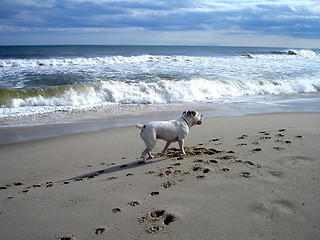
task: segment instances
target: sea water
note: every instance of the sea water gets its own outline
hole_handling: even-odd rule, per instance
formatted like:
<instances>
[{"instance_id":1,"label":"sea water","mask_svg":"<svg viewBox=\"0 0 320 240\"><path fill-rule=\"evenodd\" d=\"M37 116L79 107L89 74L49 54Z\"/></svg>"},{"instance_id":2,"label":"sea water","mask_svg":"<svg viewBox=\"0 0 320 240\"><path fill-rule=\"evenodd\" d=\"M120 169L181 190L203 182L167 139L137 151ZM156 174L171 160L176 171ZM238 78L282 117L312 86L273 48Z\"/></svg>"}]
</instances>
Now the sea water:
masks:
<instances>
[{"instance_id":1,"label":"sea water","mask_svg":"<svg viewBox=\"0 0 320 240\"><path fill-rule=\"evenodd\" d=\"M212 115L235 115L243 113L270 112L284 111L280 106L289 106L287 111L320 111L320 68L320 49L302 49L239 47L201 47L179 46L0 46L0 109L1 127L20 126L29 126L53 123L77 122L92 119L112 119L146 113L158 113L185 108L205 109Z\"/></svg>"}]
</instances>

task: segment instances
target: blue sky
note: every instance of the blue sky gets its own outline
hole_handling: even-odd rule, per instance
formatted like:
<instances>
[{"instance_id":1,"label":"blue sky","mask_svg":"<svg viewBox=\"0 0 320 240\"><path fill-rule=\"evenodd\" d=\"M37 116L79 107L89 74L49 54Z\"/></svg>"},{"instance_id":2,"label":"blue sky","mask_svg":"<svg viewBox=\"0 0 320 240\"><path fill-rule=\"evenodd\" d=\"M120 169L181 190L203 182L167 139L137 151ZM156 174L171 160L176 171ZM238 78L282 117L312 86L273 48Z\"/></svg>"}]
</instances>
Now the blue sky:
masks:
<instances>
[{"instance_id":1,"label":"blue sky","mask_svg":"<svg viewBox=\"0 0 320 240\"><path fill-rule=\"evenodd\" d=\"M229 0L220 1L200 0L157 0L153 1L139 0L26 0L0 0L0 45L33 44L132 44L165 45L213 45L236 46L255 46L320 48L320 7L319 0Z\"/></svg>"}]
</instances>

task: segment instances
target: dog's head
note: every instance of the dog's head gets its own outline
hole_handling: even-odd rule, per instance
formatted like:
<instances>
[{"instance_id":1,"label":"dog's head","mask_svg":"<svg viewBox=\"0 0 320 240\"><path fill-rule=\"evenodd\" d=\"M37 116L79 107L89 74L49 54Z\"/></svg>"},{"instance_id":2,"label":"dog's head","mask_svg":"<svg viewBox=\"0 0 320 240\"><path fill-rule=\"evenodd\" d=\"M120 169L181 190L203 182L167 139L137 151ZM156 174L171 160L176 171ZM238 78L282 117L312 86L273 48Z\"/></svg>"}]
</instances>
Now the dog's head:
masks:
<instances>
[{"instance_id":1,"label":"dog's head","mask_svg":"<svg viewBox=\"0 0 320 240\"><path fill-rule=\"evenodd\" d=\"M196 125L201 125L203 120L203 115L198 113L197 111L187 111L183 112L182 116L186 119L188 119L189 123L191 123L191 126Z\"/></svg>"}]
</instances>

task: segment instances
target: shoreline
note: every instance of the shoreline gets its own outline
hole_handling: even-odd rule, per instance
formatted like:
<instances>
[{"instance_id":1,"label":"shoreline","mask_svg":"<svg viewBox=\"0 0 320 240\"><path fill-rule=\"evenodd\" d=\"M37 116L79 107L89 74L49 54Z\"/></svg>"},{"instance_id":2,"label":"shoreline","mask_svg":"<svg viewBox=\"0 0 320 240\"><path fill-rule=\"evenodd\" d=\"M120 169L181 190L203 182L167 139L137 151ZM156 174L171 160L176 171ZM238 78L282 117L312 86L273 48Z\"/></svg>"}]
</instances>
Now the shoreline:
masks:
<instances>
[{"instance_id":1,"label":"shoreline","mask_svg":"<svg viewBox=\"0 0 320 240\"><path fill-rule=\"evenodd\" d=\"M97 131L114 128L133 126L138 123L144 123L156 120L170 120L179 118L182 112L186 110L190 110L194 109L202 113L206 117L225 117L267 114L296 113L316 113L320 112L320 96L318 92L305 98L299 96L299 98L288 99L284 98L275 102L259 102L238 103L200 104L188 103L167 105L155 107L158 105L137 105L137 112L130 112L130 110L135 110L135 107L125 106L119 106L119 113L110 116L98 114L96 117L81 120L81 114L90 115L89 113L78 113L72 117L70 116L69 122L53 122L47 121L33 125L35 120L31 121L30 126L9 125L10 119L6 120L2 119L0 130L0 146L2 145L36 140L72 134ZM63 117L56 117L53 119L69 119L62 112ZM28 120L23 120L24 124L28 124ZM31 116L32 119L37 117ZM44 119L44 116L39 117ZM72 120L73 118L78 120ZM108 113L107 109L105 112Z\"/></svg>"},{"instance_id":2,"label":"shoreline","mask_svg":"<svg viewBox=\"0 0 320 240\"><path fill-rule=\"evenodd\" d=\"M205 118L202 125L192 127L189 134L185 139L186 155L182 156L174 149L179 147L174 142L165 157L156 156L149 164L141 164L141 152L145 145L139 136L139 129L131 127L112 128L93 132L81 133L0 146L0 167L4 170L0 177L0 234L6 239L127 239L213 239L270 239L318 239L320 235L319 200L320 172L320 113L288 113L283 114L263 114L242 116ZM161 151L165 143L159 140L153 153L157 153Z\"/></svg>"}]
</instances>

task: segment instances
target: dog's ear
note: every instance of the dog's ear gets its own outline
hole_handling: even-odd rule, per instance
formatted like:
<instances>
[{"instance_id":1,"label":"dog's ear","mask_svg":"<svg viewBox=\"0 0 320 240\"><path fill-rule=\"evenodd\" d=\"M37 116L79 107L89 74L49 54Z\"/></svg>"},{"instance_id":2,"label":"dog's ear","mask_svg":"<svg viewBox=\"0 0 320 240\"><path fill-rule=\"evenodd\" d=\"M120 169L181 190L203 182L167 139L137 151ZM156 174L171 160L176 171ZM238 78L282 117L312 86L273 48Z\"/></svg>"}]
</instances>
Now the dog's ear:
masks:
<instances>
[{"instance_id":1,"label":"dog's ear","mask_svg":"<svg viewBox=\"0 0 320 240\"><path fill-rule=\"evenodd\" d=\"M192 117L196 115L196 112L194 111L188 111L187 116L188 116Z\"/></svg>"}]
</instances>

